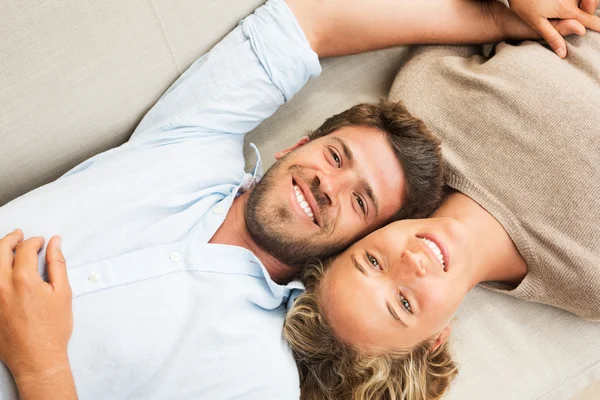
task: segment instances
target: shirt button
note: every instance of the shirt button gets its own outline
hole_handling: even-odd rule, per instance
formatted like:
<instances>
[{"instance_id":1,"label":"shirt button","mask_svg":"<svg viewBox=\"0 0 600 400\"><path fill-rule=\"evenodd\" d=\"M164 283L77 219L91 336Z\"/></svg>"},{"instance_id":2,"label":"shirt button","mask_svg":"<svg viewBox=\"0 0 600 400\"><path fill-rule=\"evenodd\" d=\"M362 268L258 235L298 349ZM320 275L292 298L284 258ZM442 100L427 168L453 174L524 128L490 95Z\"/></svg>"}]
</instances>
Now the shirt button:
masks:
<instances>
[{"instance_id":1,"label":"shirt button","mask_svg":"<svg viewBox=\"0 0 600 400\"><path fill-rule=\"evenodd\" d=\"M214 207L212 211L215 215L219 215L223 214L224 210L224 208L220 205L218 205Z\"/></svg>"},{"instance_id":2,"label":"shirt button","mask_svg":"<svg viewBox=\"0 0 600 400\"><path fill-rule=\"evenodd\" d=\"M170 260L173 262L179 262L181 259L181 254L178 252L172 252L170 256Z\"/></svg>"},{"instance_id":3,"label":"shirt button","mask_svg":"<svg viewBox=\"0 0 600 400\"><path fill-rule=\"evenodd\" d=\"M94 271L93 271L88 274L88 280L93 283L98 282L100 279L100 275L98 272Z\"/></svg>"}]
</instances>

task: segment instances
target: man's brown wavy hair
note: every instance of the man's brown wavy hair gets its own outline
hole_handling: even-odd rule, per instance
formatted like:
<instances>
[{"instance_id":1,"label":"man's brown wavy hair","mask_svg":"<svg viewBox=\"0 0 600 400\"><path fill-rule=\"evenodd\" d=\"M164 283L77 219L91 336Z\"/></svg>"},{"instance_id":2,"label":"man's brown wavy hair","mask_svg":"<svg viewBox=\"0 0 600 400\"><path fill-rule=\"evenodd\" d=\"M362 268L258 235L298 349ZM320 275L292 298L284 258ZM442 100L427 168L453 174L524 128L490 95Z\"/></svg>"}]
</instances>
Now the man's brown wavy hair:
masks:
<instances>
[{"instance_id":1,"label":"man's brown wavy hair","mask_svg":"<svg viewBox=\"0 0 600 400\"><path fill-rule=\"evenodd\" d=\"M440 203L443 197L443 189L444 169L439 138L433 135L421 120L411 115L402 102L394 102L383 100L378 103L365 103L354 106L349 109L329 118L317 129L308 135L311 140L327 135L341 128L349 126L363 126L375 128L384 134L395 154L403 170L407 184L404 203L394 219L415 218L421 218L429 216Z\"/></svg>"}]
</instances>

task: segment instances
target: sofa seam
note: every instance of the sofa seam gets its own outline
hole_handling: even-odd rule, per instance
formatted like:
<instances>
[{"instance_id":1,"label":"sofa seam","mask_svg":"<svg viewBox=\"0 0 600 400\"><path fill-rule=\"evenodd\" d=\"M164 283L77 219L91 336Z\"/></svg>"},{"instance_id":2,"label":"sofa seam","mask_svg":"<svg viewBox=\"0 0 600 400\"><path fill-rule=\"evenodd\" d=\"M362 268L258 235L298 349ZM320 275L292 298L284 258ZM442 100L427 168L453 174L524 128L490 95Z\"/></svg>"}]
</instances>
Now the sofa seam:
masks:
<instances>
[{"instance_id":1,"label":"sofa seam","mask_svg":"<svg viewBox=\"0 0 600 400\"><path fill-rule=\"evenodd\" d=\"M180 76L183 72L183 71L170 40L168 33L165 27L157 7L155 0L149 0L152 5L154 9L154 13L157 20L163 33L164 38L177 68Z\"/></svg>"},{"instance_id":2,"label":"sofa seam","mask_svg":"<svg viewBox=\"0 0 600 400\"><path fill-rule=\"evenodd\" d=\"M557 386L543 394L539 397L536 399L542 400L546 398L554 392L564 387L568 384L579 378L584 374L591 370L595 367L600 365L600 361L595 362L584 369L580 371L574 376L573 376L566 381L563 382ZM589 386L592 382L589 382L588 385Z\"/></svg>"}]
</instances>

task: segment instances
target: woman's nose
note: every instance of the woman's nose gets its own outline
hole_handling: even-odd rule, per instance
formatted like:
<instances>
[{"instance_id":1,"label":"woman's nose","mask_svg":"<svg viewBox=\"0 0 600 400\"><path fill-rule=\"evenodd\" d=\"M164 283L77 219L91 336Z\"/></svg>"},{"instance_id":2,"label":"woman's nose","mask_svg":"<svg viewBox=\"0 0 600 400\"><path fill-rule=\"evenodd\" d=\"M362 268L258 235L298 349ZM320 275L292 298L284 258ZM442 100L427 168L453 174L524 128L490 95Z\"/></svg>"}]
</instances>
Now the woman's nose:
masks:
<instances>
[{"instance_id":1,"label":"woman's nose","mask_svg":"<svg viewBox=\"0 0 600 400\"><path fill-rule=\"evenodd\" d=\"M408 268L419 277L424 277L427 273L425 264L424 255L420 253L415 253L408 250L404 250L402 254L402 260L407 267Z\"/></svg>"}]
</instances>

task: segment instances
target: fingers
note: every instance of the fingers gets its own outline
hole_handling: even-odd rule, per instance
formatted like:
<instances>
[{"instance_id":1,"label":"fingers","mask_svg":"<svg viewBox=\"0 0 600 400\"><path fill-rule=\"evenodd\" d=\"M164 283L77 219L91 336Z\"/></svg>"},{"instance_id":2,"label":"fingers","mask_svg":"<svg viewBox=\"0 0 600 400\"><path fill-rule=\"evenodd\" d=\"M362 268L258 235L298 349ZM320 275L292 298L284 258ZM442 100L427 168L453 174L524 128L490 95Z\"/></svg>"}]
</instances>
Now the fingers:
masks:
<instances>
[{"instance_id":1,"label":"fingers","mask_svg":"<svg viewBox=\"0 0 600 400\"><path fill-rule=\"evenodd\" d=\"M581 36L585 35L586 29L579 21L571 19L565 20L552 20L551 22L555 28L563 37L575 34Z\"/></svg>"},{"instance_id":2,"label":"fingers","mask_svg":"<svg viewBox=\"0 0 600 400\"><path fill-rule=\"evenodd\" d=\"M552 25L547 19L541 19L537 27L538 31L550 46L555 53L561 58L565 58L567 54L566 43L564 39L561 35Z\"/></svg>"},{"instance_id":3,"label":"fingers","mask_svg":"<svg viewBox=\"0 0 600 400\"><path fill-rule=\"evenodd\" d=\"M38 261L38 252L43 248L44 242L44 237L32 237L19 244L16 250L14 261L13 272L22 276L34 272L39 276L37 273Z\"/></svg>"},{"instance_id":4,"label":"fingers","mask_svg":"<svg viewBox=\"0 0 600 400\"><path fill-rule=\"evenodd\" d=\"M581 0L579 7L580 9L589 14L595 14L595 12L598 6L598 0Z\"/></svg>"},{"instance_id":5,"label":"fingers","mask_svg":"<svg viewBox=\"0 0 600 400\"><path fill-rule=\"evenodd\" d=\"M49 283L53 286L55 290L60 292L70 290L70 286L69 285L65 259L61 249L61 239L58 235L51 238L46 250L46 261L48 268L47 270Z\"/></svg>"},{"instance_id":6,"label":"fingers","mask_svg":"<svg viewBox=\"0 0 600 400\"><path fill-rule=\"evenodd\" d=\"M582 9L578 8L573 10L573 14L572 18L576 19L583 25L587 28L596 31L600 31L600 18L596 16L592 13L588 13Z\"/></svg>"},{"instance_id":7,"label":"fingers","mask_svg":"<svg viewBox=\"0 0 600 400\"><path fill-rule=\"evenodd\" d=\"M24 235L20 228L10 233L0 240L0 271L5 270L11 270L13 265L14 257L13 258L14 253L13 252L17 245L23 241Z\"/></svg>"}]
</instances>

